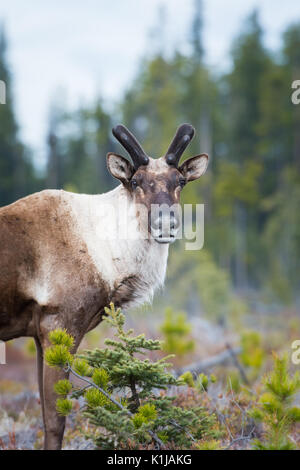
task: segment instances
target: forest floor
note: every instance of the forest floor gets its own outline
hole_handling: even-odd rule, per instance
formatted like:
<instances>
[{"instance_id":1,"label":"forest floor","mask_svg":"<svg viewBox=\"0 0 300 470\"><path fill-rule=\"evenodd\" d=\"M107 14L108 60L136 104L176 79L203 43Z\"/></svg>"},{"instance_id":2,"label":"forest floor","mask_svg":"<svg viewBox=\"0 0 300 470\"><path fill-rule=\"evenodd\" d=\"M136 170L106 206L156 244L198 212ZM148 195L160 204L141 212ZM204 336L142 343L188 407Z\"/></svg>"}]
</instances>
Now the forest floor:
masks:
<instances>
[{"instance_id":1,"label":"forest floor","mask_svg":"<svg viewBox=\"0 0 300 470\"><path fill-rule=\"evenodd\" d=\"M0 449L42 449L43 443L43 428L40 402L36 378L36 367L34 353L28 346L27 340L20 339L8 344L7 349L6 365L0 365ZM266 369L253 379L250 377L251 383L248 388L253 395L253 402L247 398L243 393L239 393L226 383L228 376L234 377L242 372L233 361L213 368L207 373L214 373L218 379L217 383L213 384L207 393L201 394L185 386L176 392L178 404L186 406L202 405L216 414L225 431L221 441L221 447L227 449L250 449L254 438L260 437L262 428L247 418L247 411L256 399L255 396L260 389L261 378L265 370L269 370L272 361L270 357L272 350L286 350L291 337L288 325L285 330L276 328L275 332L280 331L280 336L271 331L267 321L265 327L269 333L264 347L266 356ZM174 369L217 355L226 349L226 343L230 342L233 347L238 344L238 338L232 334L225 334L223 329L204 320L194 319L193 330L197 343L196 350L183 359L178 358L174 365ZM80 450L93 449L93 443L84 438L84 432L89 428L87 423L74 410L67 419L66 429L63 448L67 450L76 449ZM82 348L102 347L104 338L110 335L106 328L102 326L102 330L92 332L84 342ZM137 333L146 332L147 337L157 338L157 325L145 318L139 320ZM300 447L300 429L298 428L292 438ZM128 317L128 327L133 326L134 319ZM300 406L300 395L296 399L296 404ZM272 324L276 323L276 318L272 317ZM157 359L154 351L152 359ZM279 345L286 344L283 348Z\"/></svg>"},{"instance_id":2,"label":"forest floor","mask_svg":"<svg viewBox=\"0 0 300 470\"><path fill-rule=\"evenodd\" d=\"M43 443L43 428L42 417L39 394L36 382L36 366L35 359L26 355L20 345L23 343L19 341L19 344L15 346L9 345L7 349L6 365L0 365L0 450L5 449L26 449L31 450L38 449L42 449ZM86 440L80 435L74 414L67 419L67 423L64 444L64 449L79 449L83 450L94 448L92 442Z\"/></svg>"}]
</instances>

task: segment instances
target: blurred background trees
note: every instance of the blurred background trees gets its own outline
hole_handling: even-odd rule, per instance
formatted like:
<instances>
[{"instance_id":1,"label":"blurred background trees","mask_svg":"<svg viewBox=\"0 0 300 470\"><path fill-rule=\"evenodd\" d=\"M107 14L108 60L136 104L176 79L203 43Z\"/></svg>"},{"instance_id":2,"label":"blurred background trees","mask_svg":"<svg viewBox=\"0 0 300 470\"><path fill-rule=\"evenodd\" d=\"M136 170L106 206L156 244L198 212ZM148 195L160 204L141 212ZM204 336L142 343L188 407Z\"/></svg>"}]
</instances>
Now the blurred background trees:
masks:
<instances>
[{"instance_id":1,"label":"blurred background trees","mask_svg":"<svg viewBox=\"0 0 300 470\"><path fill-rule=\"evenodd\" d=\"M7 104L0 107L0 204L5 205L25 195L47 187L89 193L100 193L108 190L116 185L106 170L105 154L109 151L121 151L117 143L112 140L111 127L120 120L136 133L149 155L161 156L166 150L177 126L183 122L191 122L198 132L188 153L208 152L210 156L210 166L207 175L200 182L191 183L183 192L183 202L205 203L205 249L198 253L183 251L178 242L171 251L169 294L177 299L179 279L187 288L181 291L178 307L192 310L199 302L205 310L219 320L235 308L238 294L248 298L284 304L296 302L300 276L300 107L291 103L291 82L300 78L300 23L291 25L283 35L280 49L275 55L264 46L263 31L257 10L251 14L231 48L232 67L230 73L216 75L205 63L205 50L202 40L202 0L196 0L193 19L189 29L189 50L185 53L174 50L172 55L164 53L163 44L151 54L146 54L131 85L114 111L108 110L100 96L94 105L69 112L53 104L50 114L47 139L48 161L44 174L38 176L33 163L33 156L20 140L12 96L10 92L11 74L7 64L7 52L5 32L0 30L0 78L7 83ZM187 293L194 286L194 300Z\"/></svg>"},{"instance_id":2,"label":"blurred background trees","mask_svg":"<svg viewBox=\"0 0 300 470\"><path fill-rule=\"evenodd\" d=\"M14 112L11 91L11 74L7 64L7 43L4 29L0 28L0 76L6 85L6 104L0 106L0 204L5 205L31 192L39 189L38 182L34 174L34 170L29 153L18 137L18 127L16 117Z\"/></svg>"}]
</instances>

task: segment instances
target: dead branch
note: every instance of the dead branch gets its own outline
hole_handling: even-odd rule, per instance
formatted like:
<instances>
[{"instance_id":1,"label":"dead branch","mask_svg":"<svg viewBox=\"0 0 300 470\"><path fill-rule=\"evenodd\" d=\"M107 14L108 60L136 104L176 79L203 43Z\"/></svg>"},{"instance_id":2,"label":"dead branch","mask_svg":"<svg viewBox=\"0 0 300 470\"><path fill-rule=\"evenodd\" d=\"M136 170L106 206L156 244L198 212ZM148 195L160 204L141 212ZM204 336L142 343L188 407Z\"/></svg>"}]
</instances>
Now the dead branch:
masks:
<instances>
[{"instance_id":1,"label":"dead branch","mask_svg":"<svg viewBox=\"0 0 300 470\"><path fill-rule=\"evenodd\" d=\"M230 354L231 354L232 358L234 364L238 370L245 384L249 385L249 381L246 374L244 369L242 365L238 359L237 355L234 350L230 344L231 343L226 343L226 347Z\"/></svg>"},{"instance_id":2,"label":"dead branch","mask_svg":"<svg viewBox=\"0 0 300 470\"><path fill-rule=\"evenodd\" d=\"M203 360L198 362L192 363L189 365L175 370L175 375L178 377L184 373L189 371L195 376L202 372L204 372L214 367L215 366L222 365L229 362L233 361L233 355L235 356L241 352L241 348L237 347L235 348L231 348L231 350L226 350L216 355Z\"/></svg>"}]
</instances>

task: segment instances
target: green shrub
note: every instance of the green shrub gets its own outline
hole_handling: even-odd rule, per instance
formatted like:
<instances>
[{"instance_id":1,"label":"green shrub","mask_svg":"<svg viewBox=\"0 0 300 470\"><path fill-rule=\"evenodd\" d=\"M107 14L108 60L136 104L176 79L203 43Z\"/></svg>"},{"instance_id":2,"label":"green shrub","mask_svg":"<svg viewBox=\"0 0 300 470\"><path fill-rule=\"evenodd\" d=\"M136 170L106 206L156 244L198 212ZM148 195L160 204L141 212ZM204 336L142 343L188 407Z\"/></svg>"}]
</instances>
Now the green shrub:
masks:
<instances>
[{"instance_id":1,"label":"green shrub","mask_svg":"<svg viewBox=\"0 0 300 470\"><path fill-rule=\"evenodd\" d=\"M256 439L254 443L254 448L260 450L289 450L297 448L296 444L291 440L289 436L293 430L295 423L300 422L300 408L292 405L295 394L300 390L300 373L290 374L288 370L288 357L279 358L274 354L274 370L264 378L264 391L260 397L257 406L249 412L253 419L263 423L263 439Z\"/></svg>"},{"instance_id":2,"label":"green shrub","mask_svg":"<svg viewBox=\"0 0 300 470\"><path fill-rule=\"evenodd\" d=\"M262 343L261 336L258 332L254 331L247 331L242 334L241 339L241 343L242 351L240 357L242 364L247 367L251 367L256 369L260 369L262 365L264 357L264 352L262 347Z\"/></svg>"},{"instance_id":3,"label":"green shrub","mask_svg":"<svg viewBox=\"0 0 300 470\"><path fill-rule=\"evenodd\" d=\"M55 367L59 368L64 366L72 362L72 356L69 351L67 347L68 346L58 344L50 347L45 350L45 360L50 367Z\"/></svg>"},{"instance_id":4,"label":"green shrub","mask_svg":"<svg viewBox=\"0 0 300 470\"><path fill-rule=\"evenodd\" d=\"M58 381L54 386L54 389L57 394L60 395L65 395L65 396L69 394L72 388L72 385L69 380L66 379Z\"/></svg>"},{"instance_id":5,"label":"green shrub","mask_svg":"<svg viewBox=\"0 0 300 470\"><path fill-rule=\"evenodd\" d=\"M195 341L190 338L189 336L191 329L191 325L187 322L185 313L174 313L172 309L168 308L165 313L165 319L160 329L164 336L164 340L163 349L168 353L176 354L178 356L182 356L187 353L193 351L195 347Z\"/></svg>"},{"instance_id":6,"label":"green shrub","mask_svg":"<svg viewBox=\"0 0 300 470\"><path fill-rule=\"evenodd\" d=\"M65 345L69 351L71 349L74 343L74 338L70 335L69 335L65 329L58 329L51 331L49 334L49 338L50 342L54 345Z\"/></svg>"},{"instance_id":7,"label":"green shrub","mask_svg":"<svg viewBox=\"0 0 300 470\"><path fill-rule=\"evenodd\" d=\"M188 371L184 373L178 378L187 385L192 388L196 388L199 392L207 391L208 389L209 384L214 383L216 382L216 378L212 373L209 377L202 373L198 374L197 378L194 380L192 373Z\"/></svg>"},{"instance_id":8,"label":"green shrub","mask_svg":"<svg viewBox=\"0 0 300 470\"><path fill-rule=\"evenodd\" d=\"M65 329L57 329L49 332L49 339L52 345L45 350L45 360L47 364L51 367L63 367L71 363L73 359L73 357L70 351L74 343L74 338L70 335L69 335Z\"/></svg>"},{"instance_id":9,"label":"green shrub","mask_svg":"<svg viewBox=\"0 0 300 470\"><path fill-rule=\"evenodd\" d=\"M72 364L72 368L78 375L83 376L88 376L92 374L92 370L89 366L87 362L84 360L79 358L75 358Z\"/></svg>"},{"instance_id":10,"label":"green shrub","mask_svg":"<svg viewBox=\"0 0 300 470\"><path fill-rule=\"evenodd\" d=\"M72 401L66 398L58 398L56 402L56 406L57 412L61 415L66 416L71 412L72 408Z\"/></svg>"},{"instance_id":11,"label":"green shrub","mask_svg":"<svg viewBox=\"0 0 300 470\"><path fill-rule=\"evenodd\" d=\"M148 448L154 445L164 448L192 448L199 440L203 446L206 439L213 441L218 435L218 424L215 414L200 406L178 406L174 403L177 397L168 395L163 392L173 386L181 386L185 381L176 378L165 370L169 365L166 361L168 357L153 362L146 358L140 358L149 351L161 349L161 343L156 340L146 339L144 335L133 336L133 330L124 331L125 316L111 304L110 309L106 309L106 321L116 330L115 339L107 339L105 342L108 347L87 351L69 363L71 373L79 374L85 386L71 391L71 398L76 399L80 396L84 397L86 405L81 412L95 428L94 432L86 435L93 440L99 449L116 449ZM65 414L72 409L72 401L60 398L56 401L58 413ZM60 393L64 387L57 384L57 391ZM54 347L64 346L59 344Z\"/></svg>"},{"instance_id":12,"label":"green shrub","mask_svg":"<svg viewBox=\"0 0 300 470\"><path fill-rule=\"evenodd\" d=\"M89 388L85 393L84 396L87 403L87 405L90 409L95 408L99 406L104 406L111 403L109 401L98 389L93 388Z\"/></svg>"},{"instance_id":13,"label":"green shrub","mask_svg":"<svg viewBox=\"0 0 300 470\"><path fill-rule=\"evenodd\" d=\"M193 376L191 372L189 371L188 371L184 373L178 378L180 379L187 385L192 388L196 385L195 384Z\"/></svg>"},{"instance_id":14,"label":"green shrub","mask_svg":"<svg viewBox=\"0 0 300 470\"><path fill-rule=\"evenodd\" d=\"M93 374L92 377L94 383L105 390L107 390L107 388L109 380L109 375L107 371L105 369L101 368L99 369L95 369Z\"/></svg>"}]
</instances>

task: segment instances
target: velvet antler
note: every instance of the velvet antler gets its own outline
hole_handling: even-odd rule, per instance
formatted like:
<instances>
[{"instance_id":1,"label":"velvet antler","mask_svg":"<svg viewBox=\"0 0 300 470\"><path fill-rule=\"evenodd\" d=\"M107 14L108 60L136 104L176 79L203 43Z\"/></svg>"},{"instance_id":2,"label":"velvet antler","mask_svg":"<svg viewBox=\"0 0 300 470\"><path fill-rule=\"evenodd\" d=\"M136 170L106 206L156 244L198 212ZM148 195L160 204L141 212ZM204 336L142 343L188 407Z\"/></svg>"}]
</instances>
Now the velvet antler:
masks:
<instances>
[{"instance_id":1,"label":"velvet antler","mask_svg":"<svg viewBox=\"0 0 300 470\"><path fill-rule=\"evenodd\" d=\"M182 124L177 130L172 142L166 153L165 157L166 161L169 165L177 167L180 159L184 151L193 138L195 130L190 124Z\"/></svg>"},{"instance_id":2,"label":"velvet antler","mask_svg":"<svg viewBox=\"0 0 300 470\"><path fill-rule=\"evenodd\" d=\"M149 158L144 151L139 143L130 131L123 125L120 124L113 128L112 132L115 137L126 150L132 158L133 163L136 170L140 166L149 164Z\"/></svg>"}]
</instances>

